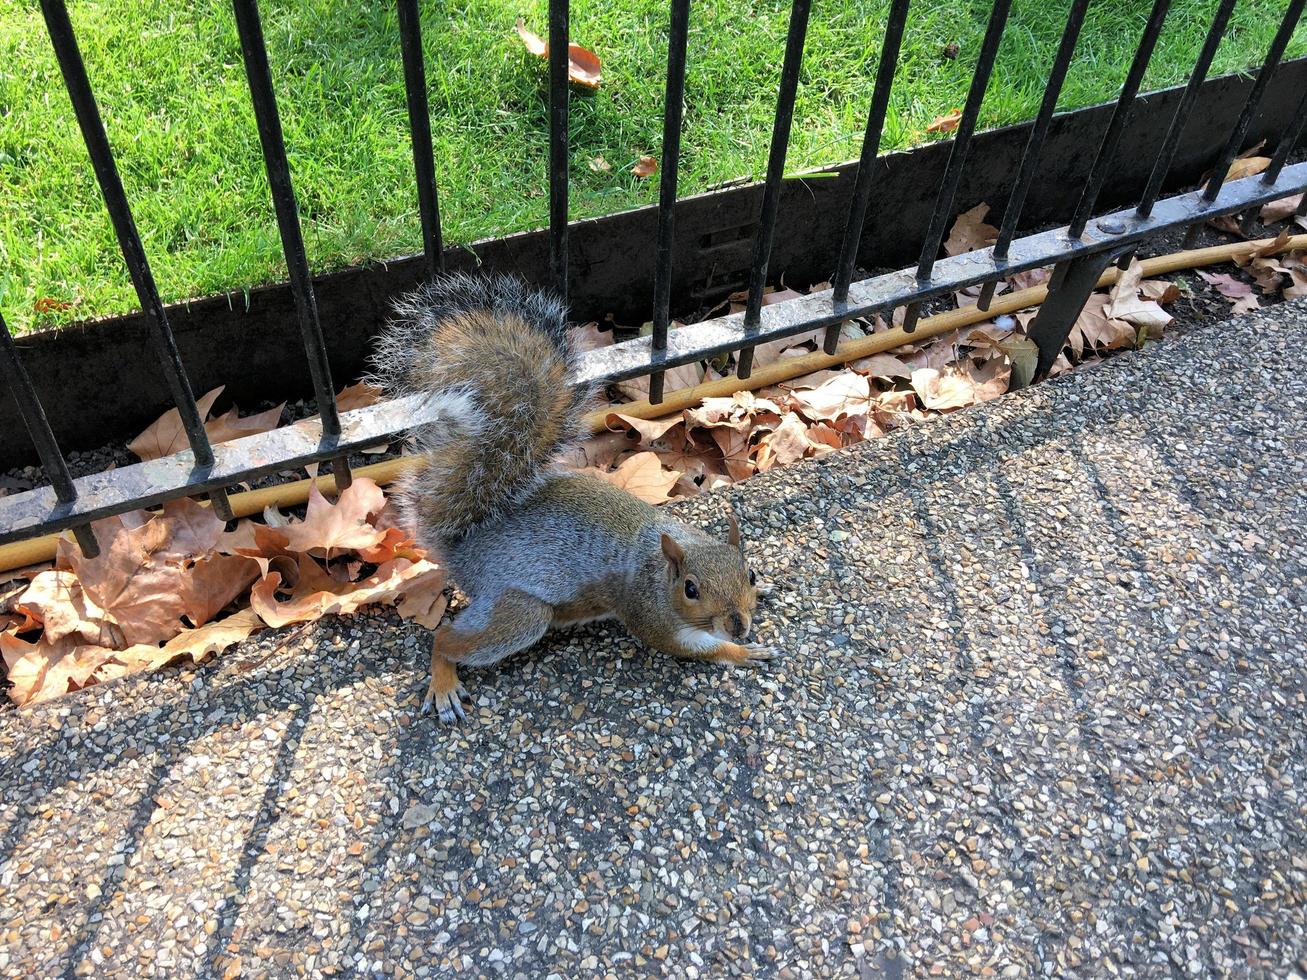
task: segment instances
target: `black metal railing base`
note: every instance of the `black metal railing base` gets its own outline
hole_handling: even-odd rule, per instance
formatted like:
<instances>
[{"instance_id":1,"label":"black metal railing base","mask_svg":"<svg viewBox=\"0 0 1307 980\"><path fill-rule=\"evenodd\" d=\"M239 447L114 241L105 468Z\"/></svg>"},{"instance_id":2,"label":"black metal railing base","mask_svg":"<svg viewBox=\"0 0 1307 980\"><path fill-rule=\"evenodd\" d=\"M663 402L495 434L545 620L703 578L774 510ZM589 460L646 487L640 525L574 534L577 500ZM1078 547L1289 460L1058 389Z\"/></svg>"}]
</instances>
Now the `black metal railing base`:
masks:
<instances>
[{"instance_id":1,"label":"black metal railing base","mask_svg":"<svg viewBox=\"0 0 1307 980\"><path fill-rule=\"evenodd\" d=\"M1307 162L1284 167L1273 182L1251 177L1224 185L1215 201L1207 201L1202 190L1160 201L1147 218L1128 208L1090 220L1084 239L1073 239L1065 227L1014 240L1006 260L994 260L991 248L937 260L929 283L920 282L912 268L851 283L846 303L836 303L833 288L762 308L757 329L748 329L743 312L669 331L666 351L653 352L651 336L584 353L574 380L580 383L617 381L692 362L938 296L1003 275L1098 256L1105 267L1114 254L1152 236L1279 199L1307 187ZM309 463L333 458L395 439L412 427L437 420L440 415L426 396L416 395L341 414L340 435L324 435L320 421L314 419L214 446L214 466L198 468L190 451L74 480L76 498L62 503L51 487L0 499L0 544L230 485ZM1054 323L1040 356L1050 364L1066 338ZM1084 303L1073 298L1067 306L1072 319ZM1070 289L1083 287L1074 274L1064 277Z\"/></svg>"}]
</instances>

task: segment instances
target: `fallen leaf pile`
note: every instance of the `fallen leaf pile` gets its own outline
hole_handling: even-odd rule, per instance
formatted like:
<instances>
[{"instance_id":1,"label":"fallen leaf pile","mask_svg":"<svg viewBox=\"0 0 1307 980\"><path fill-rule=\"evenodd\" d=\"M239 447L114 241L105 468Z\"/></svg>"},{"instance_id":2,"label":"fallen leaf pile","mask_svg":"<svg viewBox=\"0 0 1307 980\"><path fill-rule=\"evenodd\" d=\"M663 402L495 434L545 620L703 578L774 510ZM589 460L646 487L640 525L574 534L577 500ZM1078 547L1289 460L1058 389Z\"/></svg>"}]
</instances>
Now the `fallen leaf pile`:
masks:
<instances>
[{"instance_id":1,"label":"fallen leaf pile","mask_svg":"<svg viewBox=\"0 0 1307 980\"><path fill-rule=\"evenodd\" d=\"M1031 308L855 361L838 370L825 370L753 392L705 399L699 407L649 422L622 413L622 400L648 398L647 377L615 385L606 432L576 447L566 462L625 488L653 503L690 495L883 434L905 421L934 417L982 402L1031 382L1039 350L1025 333L1038 311ZM1142 279L1142 268L1136 260L1111 290L1095 292L1073 326L1067 349L1050 373L1061 374L1077 363L1159 336L1172 318L1163 308L1181 295L1174 283ZM989 246L998 230L984 221L990 208L984 203L957 217L945 249L951 255ZM755 349L754 364L759 368L818 349L823 330L762 344ZM732 372L730 357L712 363L684 365L666 372L663 391L670 393ZM591 323L573 330L574 340L585 350L613 343L613 335ZM841 327L844 338L864 337L889 327L881 319L848 321ZM1049 270L1034 270L1013 276L997 290L1025 289L1048 280ZM784 287L767 290L763 305L797 298L802 293ZM737 293L708 316L743 310L745 293ZM979 286L956 293L958 307L975 305Z\"/></svg>"},{"instance_id":2,"label":"fallen leaf pile","mask_svg":"<svg viewBox=\"0 0 1307 980\"><path fill-rule=\"evenodd\" d=\"M369 605L393 605L403 617L434 627L444 610L444 574L402 530L387 523L386 496L374 482L360 477L332 503L314 489L303 520L288 520L274 510L265 514L268 524L242 519L230 532L208 507L187 498L167 503L161 513L133 512L93 524L102 553L89 560L67 539L62 540L53 567L39 571L24 585L0 597L0 644L14 700L21 705L186 658L198 662L264 628L311 621L329 613L348 613Z\"/></svg>"}]
</instances>

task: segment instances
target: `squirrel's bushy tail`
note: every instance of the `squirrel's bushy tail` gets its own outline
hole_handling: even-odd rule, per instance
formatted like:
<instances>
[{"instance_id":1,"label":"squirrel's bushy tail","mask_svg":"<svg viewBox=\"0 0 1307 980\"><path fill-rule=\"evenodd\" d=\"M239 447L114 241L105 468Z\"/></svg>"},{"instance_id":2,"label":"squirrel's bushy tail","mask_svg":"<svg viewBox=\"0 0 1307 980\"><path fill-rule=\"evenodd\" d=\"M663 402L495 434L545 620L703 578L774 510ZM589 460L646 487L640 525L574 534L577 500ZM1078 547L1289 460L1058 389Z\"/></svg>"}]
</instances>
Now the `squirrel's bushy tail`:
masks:
<instances>
[{"instance_id":1,"label":"squirrel's bushy tail","mask_svg":"<svg viewBox=\"0 0 1307 980\"><path fill-rule=\"evenodd\" d=\"M460 274L441 276L398 301L394 317L379 338L370 381L393 395L425 394L438 403L441 420L415 428L412 436L425 463L408 482L403 499L422 542L435 547L502 513L538 485L566 444L579 436L590 392L567 384L577 356L567 335L565 308L557 300L509 276L475 277Z\"/></svg>"}]
</instances>

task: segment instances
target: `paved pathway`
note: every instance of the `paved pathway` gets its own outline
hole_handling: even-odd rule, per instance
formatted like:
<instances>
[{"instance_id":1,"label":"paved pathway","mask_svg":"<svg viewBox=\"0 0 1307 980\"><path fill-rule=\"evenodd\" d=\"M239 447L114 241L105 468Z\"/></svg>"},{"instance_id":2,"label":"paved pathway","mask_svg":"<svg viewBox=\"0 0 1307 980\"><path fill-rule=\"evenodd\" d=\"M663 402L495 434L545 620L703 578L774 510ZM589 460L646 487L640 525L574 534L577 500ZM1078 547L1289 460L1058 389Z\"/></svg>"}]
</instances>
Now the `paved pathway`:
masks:
<instances>
[{"instance_id":1,"label":"paved pathway","mask_svg":"<svg viewBox=\"0 0 1307 980\"><path fill-rule=\"evenodd\" d=\"M614 975L1282 975L1307 973L1306 553L1307 319L1303 305L1277 307L1227 330L1210 328L979 409L751 482L734 494L758 565L780 586L758 628L789 655L766 673L688 667L646 652L606 625L561 635L497 673L477 676L472 724L449 732L418 716L427 636L382 617L335 622L242 647L214 665L93 690L29 712L0 712L0 974L46 976L68 971L119 976L480 973L524 977ZM717 519L717 497L684 508Z\"/></svg>"}]
</instances>

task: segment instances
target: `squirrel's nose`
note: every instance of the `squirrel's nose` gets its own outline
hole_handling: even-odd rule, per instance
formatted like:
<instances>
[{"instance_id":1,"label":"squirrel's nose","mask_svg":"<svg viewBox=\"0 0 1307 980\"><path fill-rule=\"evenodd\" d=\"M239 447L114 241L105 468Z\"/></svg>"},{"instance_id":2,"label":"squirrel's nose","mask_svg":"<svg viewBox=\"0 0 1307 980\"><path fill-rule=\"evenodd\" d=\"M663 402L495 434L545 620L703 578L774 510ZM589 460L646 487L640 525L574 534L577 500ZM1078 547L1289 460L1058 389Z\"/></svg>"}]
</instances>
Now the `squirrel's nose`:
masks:
<instances>
[{"instance_id":1,"label":"squirrel's nose","mask_svg":"<svg viewBox=\"0 0 1307 980\"><path fill-rule=\"evenodd\" d=\"M733 613L730 620L731 630L734 636L741 638L748 632L748 624L739 613Z\"/></svg>"}]
</instances>

